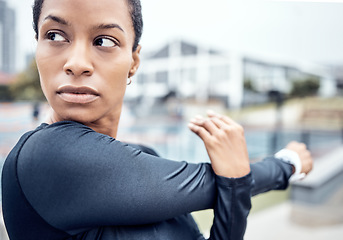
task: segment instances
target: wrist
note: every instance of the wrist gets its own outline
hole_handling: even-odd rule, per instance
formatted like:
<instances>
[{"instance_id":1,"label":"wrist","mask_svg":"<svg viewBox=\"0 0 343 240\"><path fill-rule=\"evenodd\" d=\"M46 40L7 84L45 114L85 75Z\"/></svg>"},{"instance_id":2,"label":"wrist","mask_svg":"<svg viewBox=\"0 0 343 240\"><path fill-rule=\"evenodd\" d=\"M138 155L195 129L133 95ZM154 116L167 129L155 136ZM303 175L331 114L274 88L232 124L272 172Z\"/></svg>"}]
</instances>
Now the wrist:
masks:
<instances>
[{"instance_id":1,"label":"wrist","mask_svg":"<svg viewBox=\"0 0 343 240\"><path fill-rule=\"evenodd\" d=\"M221 176L227 178L240 178L249 174L251 170L250 168L250 164L248 163L242 163L234 165L233 164L229 165L228 163L225 163L221 165L216 164L212 164L213 171L214 171L216 175Z\"/></svg>"},{"instance_id":2,"label":"wrist","mask_svg":"<svg viewBox=\"0 0 343 240\"><path fill-rule=\"evenodd\" d=\"M299 156L295 151L288 149L282 149L274 155L277 158L291 165L293 170L293 173L289 180L291 182L292 182L303 179L305 177L305 173L301 173L302 169L302 164Z\"/></svg>"}]
</instances>

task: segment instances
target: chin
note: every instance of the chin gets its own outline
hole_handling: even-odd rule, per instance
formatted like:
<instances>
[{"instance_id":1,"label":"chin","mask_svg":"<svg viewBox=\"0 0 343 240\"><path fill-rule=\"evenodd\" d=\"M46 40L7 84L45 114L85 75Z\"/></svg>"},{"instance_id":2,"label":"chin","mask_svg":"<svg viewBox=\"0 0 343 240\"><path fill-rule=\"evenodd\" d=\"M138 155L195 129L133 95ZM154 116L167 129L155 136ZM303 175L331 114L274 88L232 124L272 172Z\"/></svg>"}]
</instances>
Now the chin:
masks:
<instances>
[{"instance_id":1,"label":"chin","mask_svg":"<svg viewBox=\"0 0 343 240\"><path fill-rule=\"evenodd\" d=\"M63 109L60 115L57 111L57 113L59 117L63 121L74 121L79 122L85 124L95 122L100 118L96 112L97 111L91 111L87 109L77 109L79 110L73 109L67 109L69 110Z\"/></svg>"}]
</instances>

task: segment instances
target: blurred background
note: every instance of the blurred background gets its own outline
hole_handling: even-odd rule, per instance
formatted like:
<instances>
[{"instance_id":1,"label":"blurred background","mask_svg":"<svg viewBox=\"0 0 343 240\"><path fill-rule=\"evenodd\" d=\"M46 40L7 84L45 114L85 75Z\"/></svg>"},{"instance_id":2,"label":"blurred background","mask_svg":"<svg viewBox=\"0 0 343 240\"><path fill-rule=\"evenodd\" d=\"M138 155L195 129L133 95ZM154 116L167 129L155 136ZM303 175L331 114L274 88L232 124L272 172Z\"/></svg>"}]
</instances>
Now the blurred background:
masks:
<instances>
[{"instance_id":1,"label":"blurred background","mask_svg":"<svg viewBox=\"0 0 343 240\"><path fill-rule=\"evenodd\" d=\"M232 117L244 126L251 161L255 162L276 152L292 140L306 142L314 157L314 171L303 181L292 184L289 190L264 194L253 198L253 207L250 215L245 240L304 239L341 239L343 235L343 49L343 3L339 1L292 1L172 0L142 0L144 27L142 42L142 60L139 72L128 87L118 136L119 140L146 144L154 148L162 157L193 162L209 161L201 141L187 129L188 120L196 114L205 114L207 109L212 109ZM31 13L32 0L0 0L0 160L1 166L10 150L23 133L34 128L42 122L49 108L40 89L38 72L34 60L35 44ZM208 235L212 219L212 211L193 213L204 235ZM6 239L4 229L2 239Z\"/></svg>"}]
</instances>

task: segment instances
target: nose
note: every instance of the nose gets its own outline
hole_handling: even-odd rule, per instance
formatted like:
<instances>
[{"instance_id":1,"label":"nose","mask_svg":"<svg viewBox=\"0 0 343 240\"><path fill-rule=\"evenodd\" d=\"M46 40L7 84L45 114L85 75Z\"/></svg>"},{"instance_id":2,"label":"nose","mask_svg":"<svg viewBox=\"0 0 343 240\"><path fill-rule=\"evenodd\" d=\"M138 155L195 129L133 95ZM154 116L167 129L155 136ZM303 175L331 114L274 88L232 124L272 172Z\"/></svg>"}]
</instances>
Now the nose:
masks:
<instances>
[{"instance_id":1,"label":"nose","mask_svg":"<svg viewBox=\"0 0 343 240\"><path fill-rule=\"evenodd\" d=\"M63 68L64 72L68 75L79 76L83 75L87 76L91 76L94 72L94 68L91 60L90 51L87 46L86 43L79 43L75 42L69 50L67 60Z\"/></svg>"}]
</instances>

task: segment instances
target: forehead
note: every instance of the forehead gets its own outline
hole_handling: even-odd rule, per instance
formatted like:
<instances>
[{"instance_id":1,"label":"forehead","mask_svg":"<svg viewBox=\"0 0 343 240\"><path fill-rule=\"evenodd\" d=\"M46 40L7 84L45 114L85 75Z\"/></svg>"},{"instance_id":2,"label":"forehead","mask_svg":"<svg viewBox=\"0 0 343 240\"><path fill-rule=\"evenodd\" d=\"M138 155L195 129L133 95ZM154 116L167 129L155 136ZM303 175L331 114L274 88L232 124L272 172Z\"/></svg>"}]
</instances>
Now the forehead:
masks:
<instances>
[{"instance_id":1,"label":"forehead","mask_svg":"<svg viewBox=\"0 0 343 240\"><path fill-rule=\"evenodd\" d=\"M39 24L41 24L47 16L51 15L60 17L68 21L68 23L75 24L80 24L86 27L92 25L92 26L107 23L105 24L115 23L121 25L122 28L132 28L131 18L127 4L127 0L44 0L43 6L39 20Z\"/></svg>"}]
</instances>

